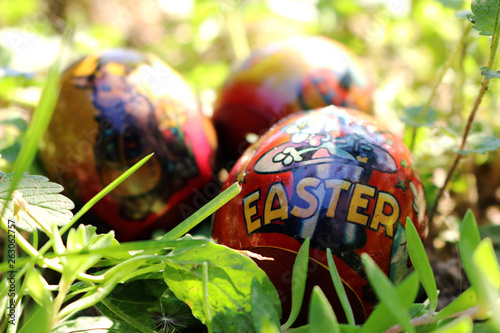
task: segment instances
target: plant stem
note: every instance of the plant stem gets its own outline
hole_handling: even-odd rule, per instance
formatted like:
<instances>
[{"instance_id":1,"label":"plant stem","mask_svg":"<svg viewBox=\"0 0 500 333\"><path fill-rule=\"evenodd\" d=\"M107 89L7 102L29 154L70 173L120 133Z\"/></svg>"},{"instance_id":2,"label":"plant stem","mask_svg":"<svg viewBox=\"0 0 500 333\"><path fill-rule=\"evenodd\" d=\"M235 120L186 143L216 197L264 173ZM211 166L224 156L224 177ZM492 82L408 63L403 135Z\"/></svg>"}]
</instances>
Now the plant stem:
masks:
<instances>
[{"instance_id":1,"label":"plant stem","mask_svg":"<svg viewBox=\"0 0 500 333\"><path fill-rule=\"evenodd\" d=\"M490 80L484 76L482 80L480 89L470 112L462 138L460 146L460 150L456 155L454 160L448 172L443 185L439 190L429 214L429 226L432 226L433 219L437 211L438 203L454 173L462 157L463 151L466 145L467 138L469 134L476 115L483 97L487 90ZM500 34L497 32L493 35L490 50L490 54L487 67L489 68L493 67L498 47Z\"/></svg>"},{"instance_id":2,"label":"plant stem","mask_svg":"<svg viewBox=\"0 0 500 333\"><path fill-rule=\"evenodd\" d=\"M440 70L438 74L437 79L432 89L430 97L427 100L425 104L420 111L419 119L422 123L427 116L431 103L435 96L445 74L450 67L451 67L456 56L461 50L466 38L471 30L472 25L470 22L463 31L459 42L455 48L452 53L448 58L446 62ZM415 146L416 138L419 127L417 126L413 126L412 131L412 135L410 143L410 151L413 151Z\"/></svg>"},{"instance_id":3,"label":"plant stem","mask_svg":"<svg viewBox=\"0 0 500 333\"><path fill-rule=\"evenodd\" d=\"M60 273L62 272L63 268L61 264L54 262L51 259L45 258L16 230L14 230L15 237L17 244L33 259L31 260L36 260L37 264L43 267L47 267ZM85 273L79 273L78 278L83 281L95 283L98 283L102 281L102 277L90 275ZM8 228L4 220L1 220L3 228Z\"/></svg>"},{"instance_id":4,"label":"plant stem","mask_svg":"<svg viewBox=\"0 0 500 333\"><path fill-rule=\"evenodd\" d=\"M23 284L20 288L20 292L15 296L17 296L14 308L17 309L19 305L24 294L23 289L24 291L24 285L25 280L24 279ZM16 277L16 281L19 281L24 274L26 273L27 269L31 264L29 263L27 264L26 264L17 272ZM8 320L4 320L2 323L0 327L0 332L5 332L8 324ZM7 312L3 314L2 318L7 318ZM18 324L20 317L16 318Z\"/></svg>"}]
</instances>

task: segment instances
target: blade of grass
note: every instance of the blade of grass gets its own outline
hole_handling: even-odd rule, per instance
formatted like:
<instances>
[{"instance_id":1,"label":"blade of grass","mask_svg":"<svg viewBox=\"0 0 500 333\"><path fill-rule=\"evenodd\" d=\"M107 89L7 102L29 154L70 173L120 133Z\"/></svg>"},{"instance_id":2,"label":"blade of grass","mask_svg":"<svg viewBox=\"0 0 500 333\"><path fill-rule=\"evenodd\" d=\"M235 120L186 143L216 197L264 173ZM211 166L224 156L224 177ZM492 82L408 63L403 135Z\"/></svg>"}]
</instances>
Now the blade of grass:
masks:
<instances>
[{"instance_id":1,"label":"blade of grass","mask_svg":"<svg viewBox=\"0 0 500 333\"><path fill-rule=\"evenodd\" d=\"M167 239L165 240L162 239L158 240L132 241L117 245L113 245L96 249L84 250L78 253L70 253L62 255L64 256L75 256L97 254L122 253L132 251L140 251L142 250L147 251L151 250L157 252L166 248L173 248L196 247L206 244L209 240L207 239L190 239L186 241L172 240ZM144 254L142 251L140 254Z\"/></svg>"},{"instance_id":2,"label":"blade of grass","mask_svg":"<svg viewBox=\"0 0 500 333\"><path fill-rule=\"evenodd\" d=\"M383 302L375 308L359 331L359 333L384 332L396 323L396 319L391 316L391 309ZM411 307L417 296L418 290L420 285L417 274L413 272L402 281L396 288L396 293L401 300L401 304L407 309Z\"/></svg>"},{"instance_id":3,"label":"blade of grass","mask_svg":"<svg viewBox=\"0 0 500 333\"><path fill-rule=\"evenodd\" d=\"M208 264L205 260L203 263L203 296L204 294L203 301L203 306L205 314L207 320L205 324L209 333L213 333L212 317L211 315L208 297L209 299L208 288Z\"/></svg>"},{"instance_id":4,"label":"blade of grass","mask_svg":"<svg viewBox=\"0 0 500 333\"><path fill-rule=\"evenodd\" d=\"M477 291L479 311L491 317L491 324L495 327L497 331L500 331L500 308L497 303L497 299L499 298L500 278L500 268L495 253L492 242L490 238L486 238L481 241L472 254L473 274L474 275L468 276L474 289Z\"/></svg>"},{"instance_id":5,"label":"blade of grass","mask_svg":"<svg viewBox=\"0 0 500 333\"><path fill-rule=\"evenodd\" d=\"M381 303L385 303L390 310L392 315L396 318L399 323L404 330L410 333L416 333L415 327L411 326L411 320L407 309L398 295L396 289L382 271L368 254L364 253L362 255L362 259L368 275L370 283L373 287L378 298L380 299Z\"/></svg>"},{"instance_id":6,"label":"blade of grass","mask_svg":"<svg viewBox=\"0 0 500 333\"><path fill-rule=\"evenodd\" d=\"M37 152L40 139L45 132L48 126L58 98L60 88L59 85L59 74L62 61L62 57L64 49L69 42L73 34L73 28L67 28L63 35L59 52L54 64L50 67L46 82L42 92L40 100L34 111L33 116L28 126L24 140L18 155L14 163L13 168L15 172L7 198L11 197L14 190L15 190L25 171L28 170L34 159ZM1 218L4 214L6 206L4 206L0 215Z\"/></svg>"},{"instance_id":7,"label":"blade of grass","mask_svg":"<svg viewBox=\"0 0 500 333\"><path fill-rule=\"evenodd\" d=\"M450 317L457 313L464 311L477 305L477 297L476 292L474 288L469 288L462 292L458 297L437 313L435 317L435 321L438 321L448 317Z\"/></svg>"},{"instance_id":8,"label":"blade of grass","mask_svg":"<svg viewBox=\"0 0 500 333\"><path fill-rule=\"evenodd\" d=\"M71 221L60 229L60 234L63 235L66 231L70 229L75 222L84 214L96 203L120 184L127 178L136 171L152 157L154 153L151 153L142 159L133 166L126 171L102 190L84 205L73 217ZM41 257L52 245L52 241L51 239L40 249L39 254Z\"/></svg>"},{"instance_id":9,"label":"blade of grass","mask_svg":"<svg viewBox=\"0 0 500 333\"><path fill-rule=\"evenodd\" d=\"M194 213L184 221L175 227L159 239L162 240L167 239L172 240L176 239L182 236L194 227L200 223L214 212L236 196L241 191L241 187L238 183L234 183L215 198Z\"/></svg>"},{"instance_id":10,"label":"blade of grass","mask_svg":"<svg viewBox=\"0 0 500 333\"><path fill-rule=\"evenodd\" d=\"M311 333L318 332L323 332L340 333L341 331L340 327L334 312L330 303L319 286L315 286L313 289L309 312L309 319L310 331Z\"/></svg>"},{"instance_id":11,"label":"blade of grass","mask_svg":"<svg viewBox=\"0 0 500 333\"><path fill-rule=\"evenodd\" d=\"M299 250L297 254L294 264L292 274L292 305L289 317L287 321L281 326L282 330L288 329L295 321L297 318L301 309L304 295L308 268L309 252L309 248L310 240L311 239L307 238L302 245Z\"/></svg>"},{"instance_id":12,"label":"blade of grass","mask_svg":"<svg viewBox=\"0 0 500 333\"><path fill-rule=\"evenodd\" d=\"M409 253L411 261L416 271L429 299L429 312L434 313L437 307L438 301L438 292L435 278L423 244L417 231L413 223L410 218L407 218L406 223L406 233Z\"/></svg>"},{"instance_id":13,"label":"blade of grass","mask_svg":"<svg viewBox=\"0 0 500 333\"><path fill-rule=\"evenodd\" d=\"M347 321L349 325L355 325L355 321L353 311L349 301L339 274L332 255L330 248L327 248L327 255L328 265L331 277L338 297L340 301L344 311L346 315Z\"/></svg>"},{"instance_id":14,"label":"blade of grass","mask_svg":"<svg viewBox=\"0 0 500 333\"><path fill-rule=\"evenodd\" d=\"M466 213L462 222L460 226L460 237L458 246L459 248L460 258L465 272L468 276L473 272L470 272L474 269L472 263L472 255L474 251L481 241L479 232L476 220L472 211L469 209Z\"/></svg>"}]
</instances>

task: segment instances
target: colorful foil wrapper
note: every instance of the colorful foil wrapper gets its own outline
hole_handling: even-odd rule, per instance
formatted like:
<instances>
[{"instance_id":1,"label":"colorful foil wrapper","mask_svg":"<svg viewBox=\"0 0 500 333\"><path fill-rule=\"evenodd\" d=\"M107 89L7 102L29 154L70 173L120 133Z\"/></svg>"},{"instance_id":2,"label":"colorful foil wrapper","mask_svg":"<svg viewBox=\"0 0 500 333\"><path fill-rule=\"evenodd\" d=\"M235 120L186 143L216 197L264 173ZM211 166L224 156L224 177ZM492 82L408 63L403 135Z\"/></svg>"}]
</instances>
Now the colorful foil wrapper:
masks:
<instances>
[{"instance_id":1,"label":"colorful foil wrapper","mask_svg":"<svg viewBox=\"0 0 500 333\"><path fill-rule=\"evenodd\" d=\"M261 135L275 123L281 119L295 112L333 105L343 106L371 113L374 87L372 80L356 55L341 44L325 37L315 36L295 36L269 45L256 51L230 74L219 93L214 109L213 121L218 133L224 160L237 159L248 146L246 136L250 133Z\"/></svg>"},{"instance_id":2,"label":"colorful foil wrapper","mask_svg":"<svg viewBox=\"0 0 500 333\"><path fill-rule=\"evenodd\" d=\"M192 199L194 192L212 181L214 160L217 146L215 131L209 119L203 116L196 96L179 74L157 57L130 50L117 49L98 54L90 55L70 66L62 75L60 96L46 135L40 147L40 156L46 170L51 178L64 186L68 195L77 202L85 203L134 164L151 153L155 154L146 164L92 208L95 213L117 231L119 239L127 240L154 228L170 229L200 207L193 207Z\"/></svg>"},{"instance_id":3,"label":"colorful foil wrapper","mask_svg":"<svg viewBox=\"0 0 500 333\"><path fill-rule=\"evenodd\" d=\"M376 301L374 293L370 287L361 260L361 253L368 253L395 284L399 282L412 270L406 245L405 219L410 216L423 239L427 231L423 188L413 164L411 155L401 139L388 131L369 114L344 108L331 106L325 108L296 114L282 120L246 151L233 168L223 188L239 181L243 189L238 196L216 213L213 226L213 237L220 243L236 249L249 250L274 259L273 261L257 261L258 265L267 272L281 296L285 319L291 305L291 274L296 254L305 239L310 238L311 246L305 308L313 286L318 284L330 300L340 321L347 321L335 292L328 269L326 249L330 248L354 311L357 323L363 322L372 310Z\"/></svg>"}]
</instances>

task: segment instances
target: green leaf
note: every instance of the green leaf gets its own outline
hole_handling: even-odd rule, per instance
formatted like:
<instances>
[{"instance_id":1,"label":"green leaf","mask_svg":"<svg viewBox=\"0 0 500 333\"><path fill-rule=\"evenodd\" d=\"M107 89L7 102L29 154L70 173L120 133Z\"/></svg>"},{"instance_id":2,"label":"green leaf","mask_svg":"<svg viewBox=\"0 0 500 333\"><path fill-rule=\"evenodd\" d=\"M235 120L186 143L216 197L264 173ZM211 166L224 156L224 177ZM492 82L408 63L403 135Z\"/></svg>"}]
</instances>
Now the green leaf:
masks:
<instances>
[{"instance_id":1,"label":"green leaf","mask_svg":"<svg viewBox=\"0 0 500 333\"><path fill-rule=\"evenodd\" d=\"M460 237L458 247L459 247L460 257L464 270L467 276L471 275L473 269L471 261L472 261L472 254L480 242L480 236L476 220L472 211L469 209L466 213L462 222L460 226Z\"/></svg>"},{"instance_id":2,"label":"green leaf","mask_svg":"<svg viewBox=\"0 0 500 333\"><path fill-rule=\"evenodd\" d=\"M262 324L260 330L257 332L264 333L280 333L279 325L276 325L267 315L265 316L264 316L262 320Z\"/></svg>"},{"instance_id":3,"label":"green leaf","mask_svg":"<svg viewBox=\"0 0 500 333\"><path fill-rule=\"evenodd\" d=\"M401 121L413 127L432 127L435 123L438 117L437 112L434 108L429 107L425 116L421 115L422 106L415 106L413 107L405 108L403 114L400 118Z\"/></svg>"},{"instance_id":4,"label":"green leaf","mask_svg":"<svg viewBox=\"0 0 500 333\"><path fill-rule=\"evenodd\" d=\"M310 240L308 237L301 246L297 254L294 264L292 272L292 284L291 288L292 292L292 304L290 313L289 317L286 322L282 325L282 329L287 329L294 323L298 316L301 309L304 295L307 276L309 257L309 248Z\"/></svg>"},{"instance_id":5,"label":"green leaf","mask_svg":"<svg viewBox=\"0 0 500 333\"><path fill-rule=\"evenodd\" d=\"M26 284L29 294L34 301L43 307L47 307L47 312L53 308L52 303L52 297L51 293L48 289L48 284L38 270L33 268L27 272L26 279Z\"/></svg>"},{"instance_id":6,"label":"green leaf","mask_svg":"<svg viewBox=\"0 0 500 333\"><path fill-rule=\"evenodd\" d=\"M473 307L477 305L477 297L476 292L474 288L468 288L462 293L454 300L445 307L438 312L435 317L435 320L438 321Z\"/></svg>"},{"instance_id":7,"label":"green leaf","mask_svg":"<svg viewBox=\"0 0 500 333\"><path fill-rule=\"evenodd\" d=\"M488 152L494 152L500 148L500 138L490 136L480 133L475 133L470 135L467 139L467 149L463 150L459 150L456 152L464 156L469 154L474 153L484 154Z\"/></svg>"},{"instance_id":8,"label":"green leaf","mask_svg":"<svg viewBox=\"0 0 500 333\"><path fill-rule=\"evenodd\" d=\"M273 295L266 292L268 291L261 285L257 279L253 279L252 284L251 291L252 317L256 332L264 331L264 326L268 325L267 326L279 328L280 326L280 314L279 310L275 305L273 300L269 298ZM265 324L266 320L270 322L270 324Z\"/></svg>"},{"instance_id":9,"label":"green leaf","mask_svg":"<svg viewBox=\"0 0 500 333\"><path fill-rule=\"evenodd\" d=\"M497 258L500 258L500 225L496 225L489 224L485 225L478 226L481 237L481 238L488 237L492 240Z\"/></svg>"},{"instance_id":10,"label":"green leaf","mask_svg":"<svg viewBox=\"0 0 500 333\"><path fill-rule=\"evenodd\" d=\"M67 224L73 216L70 210L75 207L72 201L60 193L64 190L61 185L48 181L48 178L42 176L25 174L18 184L16 189L21 193L23 198L29 205L28 208L31 215L22 210L19 213L19 219L16 224L17 228L31 232L37 229L42 230L40 226L31 216L34 216L38 221L45 224L48 230L51 229L50 224L54 224L59 226ZM5 208L6 214L2 219L12 218L14 215L14 206L12 198L8 197L14 174L14 173L6 174L0 172L0 211Z\"/></svg>"},{"instance_id":11,"label":"green leaf","mask_svg":"<svg viewBox=\"0 0 500 333\"><path fill-rule=\"evenodd\" d=\"M462 316L441 327L434 332L439 333L469 333L473 331L473 323L472 319L468 316Z\"/></svg>"},{"instance_id":12,"label":"green leaf","mask_svg":"<svg viewBox=\"0 0 500 333\"><path fill-rule=\"evenodd\" d=\"M485 66L484 66L480 68L481 72L481 75L485 75L485 76L487 79L500 78L500 71L495 71Z\"/></svg>"},{"instance_id":13,"label":"green leaf","mask_svg":"<svg viewBox=\"0 0 500 333\"><path fill-rule=\"evenodd\" d=\"M436 310L438 302L438 292L434 275L423 244L417 231L413 223L410 218L407 218L406 223L406 234L410 258L429 299L429 310L432 314Z\"/></svg>"},{"instance_id":14,"label":"green leaf","mask_svg":"<svg viewBox=\"0 0 500 333\"><path fill-rule=\"evenodd\" d=\"M48 308L35 304L35 306L30 310L30 314L27 318L26 322L24 322L23 326L20 328L19 333L31 333L35 332L40 333L47 333L51 332L52 323L51 320L52 317L51 314L52 307Z\"/></svg>"},{"instance_id":15,"label":"green leaf","mask_svg":"<svg viewBox=\"0 0 500 333\"><path fill-rule=\"evenodd\" d=\"M315 286L313 289L311 299L309 313L309 324L311 333L319 332L323 332L340 333L340 327L334 312L330 303L319 286Z\"/></svg>"},{"instance_id":16,"label":"green leaf","mask_svg":"<svg viewBox=\"0 0 500 333\"><path fill-rule=\"evenodd\" d=\"M387 277L368 254L364 253L362 255L362 259L368 275L370 283L373 287L381 303L385 304L390 311L390 315L394 317L404 330L410 333L416 333L415 329L411 324L411 320L408 312L408 308L404 306L404 302L399 296L394 286Z\"/></svg>"},{"instance_id":17,"label":"green leaf","mask_svg":"<svg viewBox=\"0 0 500 333\"><path fill-rule=\"evenodd\" d=\"M106 234L96 235L96 227L87 225L79 225L78 229L70 228L67 239L67 250L68 254L81 252L85 250L100 250L98 249L109 247L113 245L117 246L118 242L114 238L114 232L112 231ZM88 254L80 256L61 256L61 262L63 265L63 274L66 274L69 281L75 280L78 274L84 272L95 265L105 254L97 252L96 254Z\"/></svg>"},{"instance_id":18,"label":"green leaf","mask_svg":"<svg viewBox=\"0 0 500 333\"><path fill-rule=\"evenodd\" d=\"M330 248L327 248L327 257L328 265L330 273L334 286L335 290L340 301L346 316L348 324L355 325L355 321L353 311L349 301L339 274L332 255Z\"/></svg>"},{"instance_id":19,"label":"green leaf","mask_svg":"<svg viewBox=\"0 0 500 333\"><path fill-rule=\"evenodd\" d=\"M205 323L207 319L203 307L203 262L207 261L208 273L208 282L209 306L215 332L250 332L254 330L252 314L251 293L252 282L254 278L259 282L269 295L270 305L274 307L279 314L281 311L279 298L275 288L267 276L257 265L253 260L227 247L211 243L207 243L198 247L185 250L175 249L166 256L166 263L164 273L165 282L178 298L190 305L195 317Z\"/></svg>"},{"instance_id":20,"label":"green leaf","mask_svg":"<svg viewBox=\"0 0 500 333\"><path fill-rule=\"evenodd\" d=\"M473 274L468 276L472 286L476 290L478 298L478 307L485 313L491 311L492 324L500 331L500 308L497 304L497 299L499 298L500 278L500 268L493 247L491 240L486 238L479 243L472 256L472 261L474 269L472 270Z\"/></svg>"},{"instance_id":21,"label":"green leaf","mask_svg":"<svg viewBox=\"0 0 500 333\"><path fill-rule=\"evenodd\" d=\"M54 327L51 332L54 333L82 332L91 332L95 331L98 332L105 331L110 332L133 333L141 332L129 324L122 321L112 319L105 316L100 316L90 317L82 316L72 320L66 321Z\"/></svg>"},{"instance_id":22,"label":"green leaf","mask_svg":"<svg viewBox=\"0 0 500 333\"><path fill-rule=\"evenodd\" d=\"M192 315L189 307L183 302L176 298L168 288L163 280L143 279L118 285L102 302L97 304L98 309L105 315L114 320L119 322L123 322L140 331L155 331L164 332L160 329L167 328L171 331L200 327L202 324Z\"/></svg>"},{"instance_id":23,"label":"green leaf","mask_svg":"<svg viewBox=\"0 0 500 333\"><path fill-rule=\"evenodd\" d=\"M496 32L499 12L500 3L495 0L473 0L471 5L471 9L473 14L470 19L473 23L473 28L480 31L480 35L491 36Z\"/></svg>"},{"instance_id":24,"label":"green leaf","mask_svg":"<svg viewBox=\"0 0 500 333\"><path fill-rule=\"evenodd\" d=\"M360 333L383 332L398 322L392 314L392 311L386 303L383 302L376 306L376 307L367 320L360 331ZM420 284L419 285L418 275L414 272L404 279L396 288L396 293L405 309L409 309L412 305L417 295Z\"/></svg>"}]
</instances>

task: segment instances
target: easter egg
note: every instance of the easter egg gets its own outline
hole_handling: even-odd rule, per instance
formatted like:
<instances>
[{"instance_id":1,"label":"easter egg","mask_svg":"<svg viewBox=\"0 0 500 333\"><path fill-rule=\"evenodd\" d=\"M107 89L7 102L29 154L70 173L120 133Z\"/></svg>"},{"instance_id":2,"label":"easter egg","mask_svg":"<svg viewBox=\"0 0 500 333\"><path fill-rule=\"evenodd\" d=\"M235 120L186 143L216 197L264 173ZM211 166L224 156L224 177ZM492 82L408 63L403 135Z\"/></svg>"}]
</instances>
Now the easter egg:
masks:
<instances>
[{"instance_id":1,"label":"easter egg","mask_svg":"<svg viewBox=\"0 0 500 333\"><path fill-rule=\"evenodd\" d=\"M147 155L155 153L145 164L93 207L92 211L116 231L119 240L129 240L157 228L169 230L201 206L201 201L207 198L205 186L213 185L214 158L217 146L216 134L211 121L201 113L200 105L195 94L182 77L172 68L155 56L124 49L116 49L100 53L89 55L66 69L61 78L61 90L53 116L40 148L40 155L44 168L50 177L64 186L67 195L80 204L86 203L106 186ZM193 197L198 194L196 202L193 208Z\"/></svg>"},{"instance_id":2,"label":"easter egg","mask_svg":"<svg viewBox=\"0 0 500 333\"><path fill-rule=\"evenodd\" d=\"M213 121L219 137L221 159L226 163L237 159L249 145L247 138L249 134L261 135L275 123L286 116L299 111L313 109L331 105L343 106L371 113L373 104L372 100L374 88L371 78L356 55L343 45L333 40L320 36L294 36L271 44L255 51L233 71L226 80L219 93L214 106Z\"/></svg>"},{"instance_id":3,"label":"easter egg","mask_svg":"<svg viewBox=\"0 0 500 333\"><path fill-rule=\"evenodd\" d=\"M246 151L236 163L223 187L239 182L242 188L240 194L217 212L213 221L213 236L218 242L234 249L251 251L274 260L256 260L258 265L266 272L277 289L281 299L285 321L291 308L291 280L293 265L300 246L309 237L310 243L308 275L302 319L307 312L310 293L314 285L319 285L331 302L339 321L346 322L346 318L334 289L328 266L326 250L330 249L358 323L364 322L377 300L368 280L361 258L361 253L368 253L394 284L400 282L412 269L406 244L406 218L411 218L422 238L426 236L427 228L423 188L410 153L399 137L391 133L373 117L365 113L340 107L330 106L324 108L298 113L285 118L274 126Z\"/></svg>"}]
</instances>

